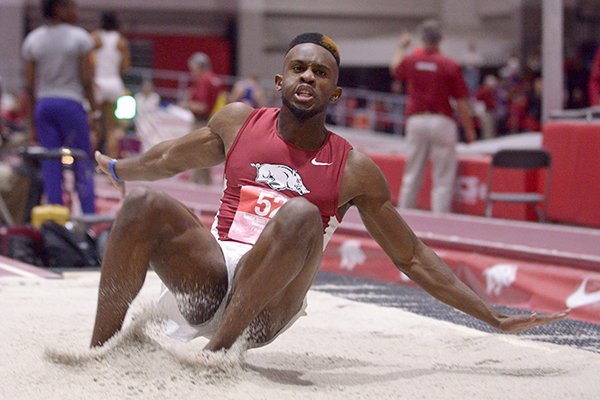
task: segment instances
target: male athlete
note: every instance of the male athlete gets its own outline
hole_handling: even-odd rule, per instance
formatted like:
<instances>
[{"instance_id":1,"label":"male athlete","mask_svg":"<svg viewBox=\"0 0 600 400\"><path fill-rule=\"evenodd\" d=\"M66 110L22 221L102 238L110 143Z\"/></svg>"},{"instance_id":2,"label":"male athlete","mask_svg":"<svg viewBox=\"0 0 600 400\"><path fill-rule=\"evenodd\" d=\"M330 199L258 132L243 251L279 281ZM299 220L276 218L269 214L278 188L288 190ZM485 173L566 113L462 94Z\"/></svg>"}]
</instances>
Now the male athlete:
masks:
<instances>
[{"instance_id":1,"label":"male athlete","mask_svg":"<svg viewBox=\"0 0 600 400\"><path fill-rule=\"evenodd\" d=\"M102 267L97 312L91 346L101 346L121 329L126 312L141 288L150 264L166 287L160 302L175 307L173 335L189 339L200 335L209 337L205 351L228 349L245 332L250 348L265 345L290 326L304 311L306 295L319 268L324 246L350 206L356 206L367 229L400 270L436 298L505 332L514 332L564 318L568 311L546 315L505 315L493 309L457 278L439 258L417 238L391 203L389 190L383 174L370 158L353 149L346 140L327 130L324 124L328 103L337 101L343 91L337 85L339 66L339 50L330 38L317 32L298 35L291 43L284 59L283 74L275 77L275 88L282 93L282 109L267 108L255 109L241 103L230 103L214 115L206 126L180 138L158 144L142 155L116 161L97 152L98 168L110 177L116 186L124 190L123 181L163 179L192 168L209 168L225 161L225 189L213 229L204 226L186 206L164 193L146 189L136 189L126 197L112 230Z\"/></svg>"}]
</instances>

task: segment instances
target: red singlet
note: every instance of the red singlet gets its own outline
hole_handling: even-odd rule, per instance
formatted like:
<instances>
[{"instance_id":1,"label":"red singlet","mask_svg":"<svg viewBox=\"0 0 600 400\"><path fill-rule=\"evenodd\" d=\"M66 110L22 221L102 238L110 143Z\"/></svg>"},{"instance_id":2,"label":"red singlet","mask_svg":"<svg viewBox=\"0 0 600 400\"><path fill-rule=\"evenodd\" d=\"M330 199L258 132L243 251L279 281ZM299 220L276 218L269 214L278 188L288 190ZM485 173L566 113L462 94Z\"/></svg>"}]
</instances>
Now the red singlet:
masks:
<instances>
[{"instance_id":1,"label":"red singlet","mask_svg":"<svg viewBox=\"0 0 600 400\"><path fill-rule=\"evenodd\" d=\"M308 151L284 140L276 130L279 108L260 108L252 111L245 122L228 152L225 164L225 188L215 223L219 240L233 240L253 244L268 221L289 198L302 196L318 207L321 215L326 243L341 220L338 209L340 187L347 156L352 147L345 139L329 131L324 143L319 149Z\"/></svg>"}]
</instances>

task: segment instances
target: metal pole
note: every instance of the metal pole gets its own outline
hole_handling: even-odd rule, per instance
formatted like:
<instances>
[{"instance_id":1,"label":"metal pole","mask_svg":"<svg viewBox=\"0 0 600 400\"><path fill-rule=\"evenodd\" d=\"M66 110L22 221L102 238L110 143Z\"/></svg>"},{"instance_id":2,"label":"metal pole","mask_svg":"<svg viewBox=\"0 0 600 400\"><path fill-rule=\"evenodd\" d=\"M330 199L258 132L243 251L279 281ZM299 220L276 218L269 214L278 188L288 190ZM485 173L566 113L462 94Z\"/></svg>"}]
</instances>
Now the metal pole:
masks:
<instances>
[{"instance_id":1,"label":"metal pole","mask_svg":"<svg viewBox=\"0 0 600 400\"><path fill-rule=\"evenodd\" d=\"M563 90L564 85L563 66L563 0L543 0L542 21L543 34L542 55L543 92L542 99L542 120L547 120L552 111L562 110L563 106Z\"/></svg>"}]
</instances>

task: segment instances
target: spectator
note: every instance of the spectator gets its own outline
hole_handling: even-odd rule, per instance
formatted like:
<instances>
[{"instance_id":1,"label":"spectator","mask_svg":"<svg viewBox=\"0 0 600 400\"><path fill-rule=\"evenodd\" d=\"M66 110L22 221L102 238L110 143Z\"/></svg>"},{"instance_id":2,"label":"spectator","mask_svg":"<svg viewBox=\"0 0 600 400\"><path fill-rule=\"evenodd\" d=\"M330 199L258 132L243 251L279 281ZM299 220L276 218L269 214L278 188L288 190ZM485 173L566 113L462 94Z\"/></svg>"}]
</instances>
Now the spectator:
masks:
<instances>
[{"instance_id":1,"label":"spectator","mask_svg":"<svg viewBox=\"0 0 600 400\"><path fill-rule=\"evenodd\" d=\"M229 96L229 102L234 102L239 101L249 105L254 108L265 107L265 96L264 91L258 82L256 76L250 76L249 78L238 81L235 83Z\"/></svg>"},{"instance_id":2,"label":"spectator","mask_svg":"<svg viewBox=\"0 0 600 400\"><path fill-rule=\"evenodd\" d=\"M477 89L480 84L480 77L481 73L480 71L483 60L482 56L478 51L475 43L471 42L468 47L468 49L463 59L463 70L464 78L468 88L471 95L474 95Z\"/></svg>"},{"instance_id":3,"label":"spectator","mask_svg":"<svg viewBox=\"0 0 600 400\"><path fill-rule=\"evenodd\" d=\"M89 102L92 115L96 115L96 108L92 85L93 73L91 54L94 44L92 37L83 29L74 25L78 17L76 3L71 0L43 0L41 5L46 24L30 32L25 39L22 48L23 56L26 62L26 84L31 106L35 110L33 119L38 142L43 146L50 149L64 146L83 150L90 158L83 160L76 160L73 165L78 193L83 213L94 213L94 172L92 161L88 120L83 104L85 98ZM51 204L63 204L62 191L62 168L59 159L42 160L42 172L47 202Z\"/></svg>"},{"instance_id":4,"label":"spectator","mask_svg":"<svg viewBox=\"0 0 600 400\"><path fill-rule=\"evenodd\" d=\"M590 75L589 83L588 87L590 103L591 106L596 106L600 105L600 45L595 54Z\"/></svg>"},{"instance_id":5,"label":"spectator","mask_svg":"<svg viewBox=\"0 0 600 400\"><path fill-rule=\"evenodd\" d=\"M524 130L525 119L527 118L528 104L528 94L520 87L516 87L512 89L509 99L507 122L507 128L509 133L518 133Z\"/></svg>"},{"instance_id":6,"label":"spectator","mask_svg":"<svg viewBox=\"0 0 600 400\"><path fill-rule=\"evenodd\" d=\"M153 83L149 79L143 82L141 90L139 93L135 94L136 106L136 113L138 116L147 114L157 110L160 105L160 95L156 92L155 92Z\"/></svg>"},{"instance_id":7,"label":"spectator","mask_svg":"<svg viewBox=\"0 0 600 400\"><path fill-rule=\"evenodd\" d=\"M421 36L424 47L422 52L405 56L405 51L411 43L410 35L404 35L399 46L390 63L390 71L396 79L405 81L407 85L406 130L406 139L408 147L408 155L402 183L400 206L404 208L415 208L427 161L430 156L433 163L433 189L431 197L431 209L436 212L450 212L457 164L456 147L458 140L458 128L454 119L450 99L455 98L459 115L464 127L467 141L471 142L477 138L470 115L468 100L469 93L460 68L456 63L438 52L442 34L441 28L436 20L428 20L421 25Z\"/></svg>"},{"instance_id":8,"label":"spectator","mask_svg":"<svg viewBox=\"0 0 600 400\"><path fill-rule=\"evenodd\" d=\"M490 139L496 137L496 127L497 91L498 81L494 75L487 75L475 94L475 99L484 105L482 112L479 115L479 119L481 127L482 139Z\"/></svg>"},{"instance_id":9,"label":"spectator","mask_svg":"<svg viewBox=\"0 0 600 400\"><path fill-rule=\"evenodd\" d=\"M101 117L95 147L111 157L118 157L119 140L123 135L122 129L117 129L117 120L114 114L117 100L121 96L126 92L122 77L131 65L130 51L128 42L119 31L119 22L114 12L102 12L101 17L101 25L100 29L92 33L96 47L95 55L95 73L94 80L96 101L101 111Z\"/></svg>"},{"instance_id":10,"label":"spectator","mask_svg":"<svg viewBox=\"0 0 600 400\"><path fill-rule=\"evenodd\" d=\"M221 83L217 76L213 73L211 60L204 52L196 52L188 59L188 67L194 80L193 85L188 92L186 100L183 105L191 111L195 117L195 128L197 128L205 126L214 108L221 90ZM212 182L210 169L196 169L192 171L191 181L209 186Z\"/></svg>"},{"instance_id":11,"label":"spectator","mask_svg":"<svg viewBox=\"0 0 600 400\"><path fill-rule=\"evenodd\" d=\"M527 95L527 111L523 126L523 130L529 132L541 131L542 109L542 100L543 82L541 77L537 78L535 78Z\"/></svg>"},{"instance_id":12,"label":"spectator","mask_svg":"<svg viewBox=\"0 0 600 400\"><path fill-rule=\"evenodd\" d=\"M501 77L505 80L511 84L517 83L521 74L521 64L519 59L516 54L512 54L507 61L505 65L501 68L499 72Z\"/></svg>"},{"instance_id":13,"label":"spectator","mask_svg":"<svg viewBox=\"0 0 600 400\"><path fill-rule=\"evenodd\" d=\"M566 71L567 99L567 103L566 105L568 109L576 109L588 107L589 103L588 94L588 84L590 76L589 75L585 65L585 58L580 49L573 55L566 58L565 63Z\"/></svg>"}]
</instances>

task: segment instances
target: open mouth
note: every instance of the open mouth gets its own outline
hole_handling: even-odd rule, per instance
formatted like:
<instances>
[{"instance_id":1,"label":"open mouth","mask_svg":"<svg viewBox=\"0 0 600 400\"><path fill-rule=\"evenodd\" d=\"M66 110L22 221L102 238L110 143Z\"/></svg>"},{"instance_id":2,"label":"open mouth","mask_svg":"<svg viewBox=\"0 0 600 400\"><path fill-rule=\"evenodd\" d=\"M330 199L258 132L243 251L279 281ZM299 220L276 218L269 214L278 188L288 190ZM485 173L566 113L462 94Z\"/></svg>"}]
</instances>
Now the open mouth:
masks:
<instances>
[{"instance_id":1,"label":"open mouth","mask_svg":"<svg viewBox=\"0 0 600 400\"><path fill-rule=\"evenodd\" d=\"M295 97L298 101L302 102L306 102L312 100L315 96L313 89L309 86L305 85L301 85L303 86L298 87L295 93Z\"/></svg>"}]
</instances>

